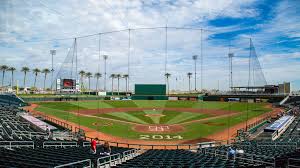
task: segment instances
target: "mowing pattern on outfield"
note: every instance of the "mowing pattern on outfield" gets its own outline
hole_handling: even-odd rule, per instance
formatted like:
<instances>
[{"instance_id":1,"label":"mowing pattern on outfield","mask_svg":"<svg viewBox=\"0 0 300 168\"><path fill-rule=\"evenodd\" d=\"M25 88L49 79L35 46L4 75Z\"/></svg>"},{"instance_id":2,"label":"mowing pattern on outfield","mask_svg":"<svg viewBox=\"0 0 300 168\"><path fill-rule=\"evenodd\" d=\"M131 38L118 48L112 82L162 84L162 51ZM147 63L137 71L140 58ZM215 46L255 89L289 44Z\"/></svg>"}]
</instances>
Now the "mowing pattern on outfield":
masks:
<instances>
[{"instance_id":1,"label":"mowing pattern on outfield","mask_svg":"<svg viewBox=\"0 0 300 168\"><path fill-rule=\"evenodd\" d=\"M168 134L175 137L179 136L183 139L187 140L204 137L208 135L225 129L229 126L232 126L245 121L247 117L246 113L249 108L248 118L250 119L272 110L264 107L267 104L249 104L248 108L246 103L209 102L177 101L157 101L153 100L149 101L145 100L141 100L137 101L93 101L71 102L40 102L37 110L56 117L86 126L93 129L97 129L102 132L116 136L133 139L140 139L142 134L131 129L137 124L152 125L162 125L179 124L185 127L183 132L171 134L173 133ZM230 111L237 114L228 117L212 118L218 115L209 112L210 110L215 111ZM113 108L120 109L129 108L144 109L118 112L104 113L100 112ZM93 110L100 113L90 114L94 116L87 116L77 115L77 112L92 111ZM203 112L192 112L187 109L192 109L196 110L203 109ZM96 127L95 123L102 125L109 125L111 126ZM173 140L172 138L168 137L163 140ZM174 110L169 110L173 108L176 109L181 109L180 111ZM153 135L161 135L159 132L157 133L153 133ZM151 133L147 133L147 135L152 135ZM150 140L155 140L150 137ZM181 110L185 108L188 110Z\"/></svg>"}]
</instances>

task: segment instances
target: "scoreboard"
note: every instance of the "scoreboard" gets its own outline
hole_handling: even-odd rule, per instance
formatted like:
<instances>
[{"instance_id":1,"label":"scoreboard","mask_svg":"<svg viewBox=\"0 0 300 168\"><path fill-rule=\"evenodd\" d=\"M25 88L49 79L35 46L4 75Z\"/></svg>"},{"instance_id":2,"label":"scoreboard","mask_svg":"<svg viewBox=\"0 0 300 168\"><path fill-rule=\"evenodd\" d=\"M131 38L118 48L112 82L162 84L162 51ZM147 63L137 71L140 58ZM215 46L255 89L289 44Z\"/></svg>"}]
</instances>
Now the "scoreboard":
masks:
<instances>
[{"instance_id":1,"label":"scoreboard","mask_svg":"<svg viewBox=\"0 0 300 168\"><path fill-rule=\"evenodd\" d=\"M71 79L57 79L56 85L57 87L57 91L64 92L76 92L80 91L79 86L79 80Z\"/></svg>"}]
</instances>

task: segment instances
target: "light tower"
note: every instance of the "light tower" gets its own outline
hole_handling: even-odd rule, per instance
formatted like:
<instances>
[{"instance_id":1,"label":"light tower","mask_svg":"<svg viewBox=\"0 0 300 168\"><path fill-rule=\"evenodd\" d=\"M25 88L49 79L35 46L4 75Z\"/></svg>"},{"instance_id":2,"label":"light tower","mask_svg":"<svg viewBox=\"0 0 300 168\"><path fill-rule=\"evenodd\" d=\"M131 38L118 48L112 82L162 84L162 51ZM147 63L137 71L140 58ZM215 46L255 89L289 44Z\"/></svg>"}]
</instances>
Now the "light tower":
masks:
<instances>
[{"instance_id":1,"label":"light tower","mask_svg":"<svg viewBox=\"0 0 300 168\"><path fill-rule=\"evenodd\" d=\"M197 81L196 72L196 64L198 57L198 55L193 55L192 58L194 61L194 67L195 81L195 91L197 91L197 88L196 81L197 83L196 79Z\"/></svg>"},{"instance_id":2,"label":"light tower","mask_svg":"<svg viewBox=\"0 0 300 168\"><path fill-rule=\"evenodd\" d=\"M53 89L53 80L54 70L54 66L53 63L54 65L53 58L55 54L56 56L56 50L50 50L50 53L52 57L52 62L51 75L51 92Z\"/></svg>"},{"instance_id":3,"label":"light tower","mask_svg":"<svg viewBox=\"0 0 300 168\"><path fill-rule=\"evenodd\" d=\"M103 55L104 63L104 90L106 93L106 79L107 75L106 66L106 60L108 59L108 55Z\"/></svg>"},{"instance_id":4,"label":"light tower","mask_svg":"<svg viewBox=\"0 0 300 168\"><path fill-rule=\"evenodd\" d=\"M233 69L232 62L234 55L233 53L229 53L228 55L229 61L229 86L232 91L233 87L232 89L233 86Z\"/></svg>"}]
</instances>

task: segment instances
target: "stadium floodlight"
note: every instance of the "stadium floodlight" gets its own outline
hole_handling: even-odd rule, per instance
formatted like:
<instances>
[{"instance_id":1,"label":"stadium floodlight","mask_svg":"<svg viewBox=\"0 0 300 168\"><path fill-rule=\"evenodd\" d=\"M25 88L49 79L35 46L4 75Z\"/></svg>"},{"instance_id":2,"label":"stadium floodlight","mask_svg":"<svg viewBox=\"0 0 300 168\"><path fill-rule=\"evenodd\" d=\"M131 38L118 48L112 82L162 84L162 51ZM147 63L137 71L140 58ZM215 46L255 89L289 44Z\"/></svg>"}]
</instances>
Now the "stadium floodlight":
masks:
<instances>
[{"instance_id":1,"label":"stadium floodlight","mask_svg":"<svg viewBox=\"0 0 300 168\"><path fill-rule=\"evenodd\" d=\"M51 92L53 89L53 80L54 70L54 66L53 63L54 65L53 58L55 54L56 56L56 50L50 50L50 53L52 57L52 62L51 75Z\"/></svg>"},{"instance_id":2,"label":"stadium floodlight","mask_svg":"<svg viewBox=\"0 0 300 168\"><path fill-rule=\"evenodd\" d=\"M104 90L106 93L106 79L107 75L106 66L106 60L108 59L108 55L103 55L104 63Z\"/></svg>"},{"instance_id":3,"label":"stadium floodlight","mask_svg":"<svg viewBox=\"0 0 300 168\"><path fill-rule=\"evenodd\" d=\"M196 82L197 84L196 71L196 62L198 58L198 55L193 55L192 58L194 61L194 67L195 81L195 91L197 91L197 85Z\"/></svg>"}]
</instances>

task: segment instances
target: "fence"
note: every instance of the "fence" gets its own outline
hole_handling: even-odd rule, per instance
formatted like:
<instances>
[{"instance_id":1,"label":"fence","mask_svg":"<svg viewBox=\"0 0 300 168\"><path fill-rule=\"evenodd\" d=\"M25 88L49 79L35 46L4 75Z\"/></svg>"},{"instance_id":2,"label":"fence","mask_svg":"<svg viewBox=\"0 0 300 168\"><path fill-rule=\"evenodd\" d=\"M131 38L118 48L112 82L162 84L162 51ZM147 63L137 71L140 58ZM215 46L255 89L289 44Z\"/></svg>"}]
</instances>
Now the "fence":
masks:
<instances>
[{"instance_id":1,"label":"fence","mask_svg":"<svg viewBox=\"0 0 300 168\"><path fill-rule=\"evenodd\" d=\"M288 160L288 168L300 168L300 159L290 158Z\"/></svg>"},{"instance_id":2,"label":"fence","mask_svg":"<svg viewBox=\"0 0 300 168\"><path fill-rule=\"evenodd\" d=\"M65 147L77 147L77 142L60 141L59 141L47 141L43 142L43 148L48 147L62 147L60 148Z\"/></svg>"},{"instance_id":3,"label":"fence","mask_svg":"<svg viewBox=\"0 0 300 168\"><path fill-rule=\"evenodd\" d=\"M92 167L91 162L91 160L89 159L85 159L87 160L83 160L75 162L65 164L53 167L55 168L70 167L76 167L76 165L77 165L84 168L91 168ZM87 166L82 165L85 163L89 163L88 164Z\"/></svg>"},{"instance_id":4,"label":"fence","mask_svg":"<svg viewBox=\"0 0 300 168\"><path fill-rule=\"evenodd\" d=\"M122 147L129 148L146 149L182 149L197 150L198 148L198 144L173 144L175 145L169 144L160 144L156 145L140 144L134 144L122 143L118 142L108 141L111 146ZM89 146L90 142L84 142L84 146ZM98 143L103 143L106 141L104 140L98 140ZM91 139L93 139L89 137L86 137L86 140Z\"/></svg>"},{"instance_id":5,"label":"fence","mask_svg":"<svg viewBox=\"0 0 300 168\"><path fill-rule=\"evenodd\" d=\"M46 120L56 124L69 130L72 131L72 126L69 124L65 122L52 118L46 115L40 114L38 114Z\"/></svg>"},{"instance_id":6,"label":"fence","mask_svg":"<svg viewBox=\"0 0 300 168\"><path fill-rule=\"evenodd\" d=\"M11 149L13 147L29 147L34 149L34 142L32 141L0 141L0 147L8 148Z\"/></svg>"}]
</instances>

